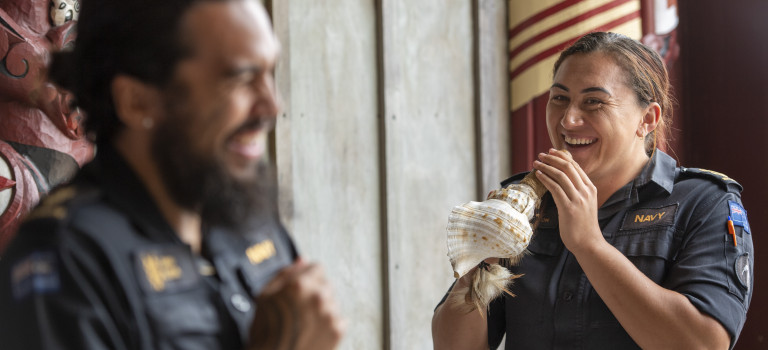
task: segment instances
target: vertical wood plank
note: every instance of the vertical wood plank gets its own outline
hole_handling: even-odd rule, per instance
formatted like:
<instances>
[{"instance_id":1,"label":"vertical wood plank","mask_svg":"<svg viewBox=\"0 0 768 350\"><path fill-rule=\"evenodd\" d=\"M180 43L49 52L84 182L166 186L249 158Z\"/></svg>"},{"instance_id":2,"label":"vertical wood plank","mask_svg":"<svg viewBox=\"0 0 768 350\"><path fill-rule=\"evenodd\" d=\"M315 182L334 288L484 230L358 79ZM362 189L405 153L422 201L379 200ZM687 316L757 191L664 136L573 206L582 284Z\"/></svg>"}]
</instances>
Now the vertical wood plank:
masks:
<instances>
[{"instance_id":1,"label":"vertical wood plank","mask_svg":"<svg viewBox=\"0 0 768 350\"><path fill-rule=\"evenodd\" d=\"M281 45L281 57L278 61L275 71L276 84L282 109L277 118L275 129L271 136L270 148L276 169L279 192L278 208L283 222L289 232L293 232L293 179L291 127L290 109L291 105L291 68L290 59L291 55L290 18L290 0L273 1L269 0L264 3L272 18L274 31Z\"/></svg>"},{"instance_id":2,"label":"vertical wood plank","mask_svg":"<svg viewBox=\"0 0 768 350\"><path fill-rule=\"evenodd\" d=\"M511 150L509 100L508 63L508 43L507 0L479 0L475 3L475 19L476 95L476 112L478 123L478 158L479 166L478 197L483 198L490 190L498 188L500 181L512 175L511 164Z\"/></svg>"},{"instance_id":3,"label":"vertical wood plank","mask_svg":"<svg viewBox=\"0 0 768 350\"><path fill-rule=\"evenodd\" d=\"M445 228L451 207L475 198L477 190L473 74L471 1L424 0L420 1L390 0L382 2L384 97L388 243L389 302L390 308L390 345L392 349L432 349L431 324L432 311L451 283L452 275L446 254Z\"/></svg>"},{"instance_id":4,"label":"vertical wood plank","mask_svg":"<svg viewBox=\"0 0 768 350\"><path fill-rule=\"evenodd\" d=\"M290 193L292 231L301 254L309 260L322 262L349 328L340 349L377 349L383 341L381 258L378 122L375 10L373 3L350 0L315 1L309 0L293 0L286 3L274 0L275 10L285 9L290 30L277 30L283 43L282 66L278 67L280 89L288 96L277 139L277 155L282 193Z\"/></svg>"},{"instance_id":5,"label":"vertical wood plank","mask_svg":"<svg viewBox=\"0 0 768 350\"><path fill-rule=\"evenodd\" d=\"M376 12L377 74L378 81L377 94L379 137L378 142L379 147L380 201L380 215L381 273L380 277L382 282L382 327L381 331L382 339L382 350L391 350L391 323L390 290L391 284L389 278L389 234L387 196L388 191L386 145L386 115L387 111L386 102L386 92L385 87L387 83L386 71L386 55L384 51L384 35L385 31L383 16L383 0L375 0Z\"/></svg>"}]
</instances>

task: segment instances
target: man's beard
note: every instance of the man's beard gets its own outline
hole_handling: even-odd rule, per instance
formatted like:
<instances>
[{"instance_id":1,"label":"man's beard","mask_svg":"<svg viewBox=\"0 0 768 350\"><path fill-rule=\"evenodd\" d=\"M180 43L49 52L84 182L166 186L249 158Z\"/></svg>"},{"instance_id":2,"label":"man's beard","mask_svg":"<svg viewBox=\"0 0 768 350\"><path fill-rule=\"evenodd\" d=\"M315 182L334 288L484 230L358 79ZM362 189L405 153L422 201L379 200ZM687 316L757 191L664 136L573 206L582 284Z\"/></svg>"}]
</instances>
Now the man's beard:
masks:
<instances>
[{"instance_id":1,"label":"man's beard","mask_svg":"<svg viewBox=\"0 0 768 350\"><path fill-rule=\"evenodd\" d=\"M276 189L273 172L270 166L262 162L256 164L252 177L242 180L228 173L226 165L212 154L208 156L197 154L192 150L193 140L183 113L170 106L166 119L158 125L151 144L151 150L162 180L174 202L182 208L200 213L203 225L208 226L222 226L235 231L240 231L250 225L256 217L271 218L276 212Z\"/></svg>"}]
</instances>

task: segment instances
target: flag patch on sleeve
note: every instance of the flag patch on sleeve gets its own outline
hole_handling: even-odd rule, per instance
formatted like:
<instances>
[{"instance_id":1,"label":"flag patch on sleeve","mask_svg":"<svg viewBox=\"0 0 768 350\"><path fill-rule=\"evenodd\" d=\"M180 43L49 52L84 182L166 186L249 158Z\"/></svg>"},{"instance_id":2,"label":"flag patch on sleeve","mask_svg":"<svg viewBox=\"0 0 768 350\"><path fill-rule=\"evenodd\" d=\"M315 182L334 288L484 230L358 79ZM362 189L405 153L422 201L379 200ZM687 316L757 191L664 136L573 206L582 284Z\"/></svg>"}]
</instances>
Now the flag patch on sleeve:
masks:
<instances>
[{"instance_id":1,"label":"flag patch on sleeve","mask_svg":"<svg viewBox=\"0 0 768 350\"><path fill-rule=\"evenodd\" d=\"M751 229L748 222L747 217L747 213L741 204L735 201L728 201L729 206L730 216L735 226L739 226L743 227L744 231L751 234Z\"/></svg>"},{"instance_id":2,"label":"flag patch on sleeve","mask_svg":"<svg viewBox=\"0 0 768 350\"><path fill-rule=\"evenodd\" d=\"M58 269L58 261L55 253L48 251L42 252L35 252L30 255L13 266L11 277L12 292L15 299L20 300L31 294L36 294L38 295L58 292L60 288L60 281Z\"/></svg>"}]
</instances>

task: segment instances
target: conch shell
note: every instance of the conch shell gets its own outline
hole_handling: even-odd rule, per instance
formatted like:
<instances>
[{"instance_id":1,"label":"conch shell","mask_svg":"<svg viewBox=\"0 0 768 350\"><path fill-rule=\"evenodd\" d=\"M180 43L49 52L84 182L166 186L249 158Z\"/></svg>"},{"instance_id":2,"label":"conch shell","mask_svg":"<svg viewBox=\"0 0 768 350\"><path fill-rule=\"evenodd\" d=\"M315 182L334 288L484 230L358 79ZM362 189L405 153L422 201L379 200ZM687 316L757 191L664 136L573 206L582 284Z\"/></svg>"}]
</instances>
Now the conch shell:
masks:
<instances>
[{"instance_id":1,"label":"conch shell","mask_svg":"<svg viewBox=\"0 0 768 350\"><path fill-rule=\"evenodd\" d=\"M492 191L484 202L470 202L454 207L449 217L447 229L447 237L448 255L454 271L454 278L460 278L476 266L481 265L481 269L477 272L471 289L465 292L467 304L474 305L481 309L502 292L510 293L507 289L508 282L520 276L513 275L506 269L496 265L489 265L482 262L488 258L504 258L516 262L526 250L533 232L531 224L542 197L547 190L531 171L519 184L513 184L505 188Z\"/></svg>"}]
</instances>

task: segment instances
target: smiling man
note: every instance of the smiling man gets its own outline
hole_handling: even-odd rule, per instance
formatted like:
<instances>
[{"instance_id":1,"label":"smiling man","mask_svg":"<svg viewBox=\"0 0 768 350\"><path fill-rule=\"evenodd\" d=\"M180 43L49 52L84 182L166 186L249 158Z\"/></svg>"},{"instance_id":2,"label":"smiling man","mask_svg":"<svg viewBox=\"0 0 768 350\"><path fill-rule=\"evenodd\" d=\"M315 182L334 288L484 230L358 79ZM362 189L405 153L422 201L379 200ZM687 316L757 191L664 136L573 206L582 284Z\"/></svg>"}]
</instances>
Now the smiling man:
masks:
<instances>
[{"instance_id":1,"label":"smiling man","mask_svg":"<svg viewBox=\"0 0 768 350\"><path fill-rule=\"evenodd\" d=\"M279 110L272 72L280 50L263 7L255 0L85 0L82 6L75 49L54 57L50 78L74 93L78 104L87 112L86 129L98 146L97 157L68 185L52 192L25 222L0 263L0 347L15 349L59 348L98 349L330 349L337 345L344 329L322 268L298 258L293 243L276 217L273 179L263 160L265 140Z\"/></svg>"}]
</instances>

